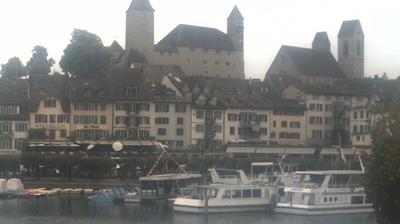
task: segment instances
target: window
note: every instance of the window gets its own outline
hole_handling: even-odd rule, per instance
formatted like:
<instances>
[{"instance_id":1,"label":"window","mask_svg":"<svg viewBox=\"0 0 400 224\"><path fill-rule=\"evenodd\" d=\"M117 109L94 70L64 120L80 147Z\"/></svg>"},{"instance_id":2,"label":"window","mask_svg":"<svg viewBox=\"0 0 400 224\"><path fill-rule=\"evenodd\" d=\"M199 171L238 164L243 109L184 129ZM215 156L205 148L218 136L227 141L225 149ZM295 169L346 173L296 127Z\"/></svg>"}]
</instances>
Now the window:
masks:
<instances>
[{"instance_id":1,"label":"window","mask_svg":"<svg viewBox=\"0 0 400 224\"><path fill-rule=\"evenodd\" d=\"M0 140L0 148L1 150L8 149L6 150L12 149L12 141L10 140Z\"/></svg>"},{"instance_id":2,"label":"window","mask_svg":"<svg viewBox=\"0 0 400 224\"><path fill-rule=\"evenodd\" d=\"M60 129L60 137L62 138L66 138L67 137L67 133L66 129L62 129L61 131Z\"/></svg>"},{"instance_id":3,"label":"window","mask_svg":"<svg viewBox=\"0 0 400 224\"><path fill-rule=\"evenodd\" d=\"M267 128L260 128L259 130L259 134L262 135L268 135L268 131Z\"/></svg>"},{"instance_id":4,"label":"window","mask_svg":"<svg viewBox=\"0 0 400 224\"><path fill-rule=\"evenodd\" d=\"M333 118L331 117L325 117L325 124L328 125L332 125L333 123Z\"/></svg>"},{"instance_id":5,"label":"window","mask_svg":"<svg viewBox=\"0 0 400 224\"><path fill-rule=\"evenodd\" d=\"M321 117L315 117L311 116L309 119L309 124L311 124L322 125L323 123L323 118Z\"/></svg>"},{"instance_id":6,"label":"window","mask_svg":"<svg viewBox=\"0 0 400 224\"><path fill-rule=\"evenodd\" d=\"M357 40L357 56L360 56L361 54L361 45L360 40Z\"/></svg>"},{"instance_id":7,"label":"window","mask_svg":"<svg viewBox=\"0 0 400 224\"><path fill-rule=\"evenodd\" d=\"M175 107L175 112L180 113L185 113L186 111L186 105L184 104L176 104Z\"/></svg>"},{"instance_id":8,"label":"window","mask_svg":"<svg viewBox=\"0 0 400 224\"><path fill-rule=\"evenodd\" d=\"M230 127L230 135L235 135L235 127Z\"/></svg>"},{"instance_id":9,"label":"window","mask_svg":"<svg viewBox=\"0 0 400 224\"><path fill-rule=\"evenodd\" d=\"M184 119L182 118L177 118L177 124L179 125L183 125L184 123Z\"/></svg>"},{"instance_id":10,"label":"window","mask_svg":"<svg viewBox=\"0 0 400 224\"><path fill-rule=\"evenodd\" d=\"M364 119L364 111L360 111L360 119Z\"/></svg>"},{"instance_id":11,"label":"window","mask_svg":"<svg viewBox=\"0 0 400 224\"><path fill-rule=\"evenodd\" d=\"M316 104L310 104L309 106L309 110L314 111L316 110Z\"/></svg>"},{"instance_id":12,"label":"window","mask_svg":"<svg viewBox=\"0 0 400 224\"><path fill-rule=\"evenodd\" d=\"M215 132L217 133L221 133L222 131L222 126L220 125L216 125L215 128Z\"/></svg>"},{"instance_id":13,"label":"window","mask_svg":"<svg viewBox=\"0 0 400 224\"><path fill-rule=\"evenodd\" d=\"M89 89L85 89L82 91L82 95L85 97L89 97L92 96L92 91Z\"/></svg>"},{"instance_id":14,"label":"window","mask_svg":"<svg viewBox=\"0 0 400 224\"><path fill-rule=\"evenodd\" d=\"M219 111L215 111L214 114L214 118L218 120L222 119L222 112Z\"/></svg>"},{"instance_id":15,"label":"window","mask_svg":"<svg viewBox=\"0 0 400 224\"><path fill-rule=\"evenodd\" d=\"M190 64L191 63L191 59L189 58L187 58L187 63Z\"/></svg>"},{"instance_id":16,"label":"window","mask_svg":"<svg viewBox=\"0 0 400 224\"><path fill-rule=\"evenodd\" d=\"M97 96L100 97L105 97L106 93L105 95L105 90L101 89L100 89L98 90L97 91Z\"/></svg>"},{"instance_id":17,"label":"window","mask_svg":"<svg viewBox=\"0 0 400 224\"><path fill-rule=\"evenodd\" d=\"M319 95L313 95L313 99L316 100L320 99L319 98Z\"/></svg>"},{"instance_id":18,"label":"window","mask_svg":"<svg viewBox=\"0 0 400 224\"><path fill-rule=\"evenodd\" d=\"M77 139L97 140L100 139L107 139L109 135L109 132L105 130L101 130L83 129L85 130L79 129L81 130L76 130L75 135Z\"/></svg>"},{"instance_id":19,"label":"window","mask_svg":"<svg viewBox=\"0 0 400 224\"><path fill-rule=\"evenodd\" d=\"M280 132L279 134L279 138L282 139L298 139L300 138L300 134L298 133L292 133L284 132Z\"/></svg>"},{"instance_id":20,"label":"window","mask_svg":"<svg viewBox=\"0 0 400 224\"><path fill-rule=\"evenodd\" d=\"M169 123L169 118L162 117L158 117L156 118L155 119L155 124L168 125Z\"/></svg>"},{"instance_id":21,"label":"window","mask_svg":"<svg viewBox=\"0 0 400 224\"><path fill-rule=\"evenodd\" d=\"M163 128L159 128L157 131L157 134L161 136L163 136L167 135L167 129Z\"/></svg>"},{"instance_id":22,"label":"window","mask_svg":"<svg viewBox=\"0 0 400 224\"><path fill-rule=\"evenodd\" d=\"M54 114L50 115L49 116L49 123L56 123L56 115L52 115Z\"/></svg>"},{"instance_id":23,"label":"window","mask_svg":"<svg viewBox=\"0 0 400 224\"><path fill-rule=\"evenodd\" d=\"M176 147L179 148L183 148L184 144L184 142L180 140L176 141Z\"/></svg>"},{"instance_id":24,"label":"window","mask_svg":"<svg viewBox=\"0 0 400 224\"><path fill-rule=\"evenodd\" d=\"M49 130L48 131L48 137L53 140L56 138L56 130L52 129L51 129Z\"/></svg>"},{"instance_id":25,"label":"window","mask_svg":"<svg viewBox=\"0 0 400 224\"><path fill-rule=\"evenodd\" d=\"M277 127L277 121L273 121L273 127Z\"/></svg>"},{"instance_id":26,"label":"window","mask_svg":"<svg viewBox=\"0 0 400 224\"><path fill-rule=\"evenodd\" d=\"M287 121L281 121L281 127L283 128L287 128Z\"/></svg>"},{"instance_id":27,"label":"window","mask_svg":"<svg viewBox=\"0 0 400 224\"><path fill-rule=\"evenodd\" d=\"M118 103L116 103L115 106L115 110L118 111L125 111L126 109L126 104Z\"/></svg>"},{"instance_id":28,"label":"window","mask_svg":"<svg viewBox=\"0 0 400 224\"><path fill-rule=\"evenodd\" d=\"M0 125L0 133L3 134L7 133L11 133L12 129L12 127L11 123L5 122L1 122Z\"/></svg>"},{"instance_id":29,"label":"window","mask_svg":"<svg viewBox=\"0 0 400 224\"><path fill-rule=\"evenodd\" d=\"M354 111L353 116L354 119L358 119L358 115L357 111Z\"/></svg>"},{"instance_id":30,"label":"window","mask_svg":"<svg viewBox=\"0 0 400 224\"><path fill-rule=\"evenodd\" d=\"M149 125L150 123L150 117L140 117L139 120L139 124L142 125Z\"/></svg>"},{"instance_id":31,"label":"window","mask_svg":"<svg viewBox=\"0 0 400 224\"><path fill-rule=\"evenodd\" d=\"M196 118L199 119L204 119L204 111L196 111Z\"/></svg>"},{"instance_id":32,"label":"window","mask_svg":"<svg viewBox=\"0 0 400 224\"><path fill-rule=\"evenodd\" d=\"M15 126L15 132L26 132L28 128L28 124L26 123L16 123Z\"/></svg>"},{"instance_id":33,"label":"window","mask_svg":"<svg viewBox=\"0 0 400 224\"><path fill-rule=\"evenodd\" d=\"M74 116L74 124L98 124L98 117L96 116Z\"/></svg>"},{"instance_id":34,"label":"window","mask_svg":"<svg viewBox=\"0 0 400 224\"><path fill-rule=\"evenodd\" d=\"M299 122L292 121L291 123L290 121L290 128L300 128L301 127L301 123Z\"/></svg>"},{"instance_id":35,"label":"window","mask_svg":"<svg viewBox=\"0 0 400 224\"><path fill-rule=\"evenodd\" d=\"M204 131L204 125L196 125L196 132L199 133L203 133Z\"/></svg>"},{"instance_id":36,"label":"window","mask_svg":"<svg viewBox=\"0 0 400 224\"><path fill-rule=\"evenodd\" d=\"M184 129L179 128L177 129L176 130L176 135L179 136L183 136L184 134Z\"/></svg>"},{"instance_id":37,"label":"window","mask_svg":"<svg viewBox=\"0 0 400 224\"><path fill-rule=\"evenodd\" d=\"M322 130L312 130L312 138L315 139L322 139Z\"/></svg>"},{"instance_id":38,"label":"window","mask_svg":"<svg viewBox=\"0 0 400 224\"><path fill-rule=\"evenodd\" d=\"M242 193L243 193L243 198L251 198L252 190L250 189L244 189Z\"/></svg>"},{"instance_id":39,"label":"window","mask_svg":"<svg viewBox=\"0 0 400 224\"><path fill-rule=\"evenodd\" d=\"M169 104L156 104L156 112L169 112Z\"/></svg>"},{"instance_id":40,"label":"window","mask_svg":"<svg viewBox=\"0 0 400 224\"><path fill-rule=\"evenodd\" d=\"M208 61L206 60L202 60L202 64L204 65L208 64Z\"/></svg>"},{"instance_id":41,"label":"window","mask_svg":"<svg viewBox=\"0 0 400 224\"><path fill-rule=\"evenodd\" d=\"M349 44L347 40L344 42L343 49L343 53L345 57L349 56Z\"/></svg>"},{"instance_id":42,"label":"window","mask_svg":"<svg viewBox=\"0 0 400 224\"><path fill-rule=\"evenodd\" d=\"M219 61L217 59L214 63L215 65L219 65Z\"/></svg>"},{"instance_id":43,"label":"window","mask_svg":"<svg viewBox=\"0 0 400 224\"><path fill-rule=\"evenodd\" d=\"M45 99L44 103L44 107L47 108L55 108L56 106L56 99L52 98L48 98L50 99Z\"/></svg>"},{"instance_id":44,"label":"window","mask_svg":"<svg viewBox=\"0 0 400 224\"><path fill-rule=\"evenodd\" d=\"M35 123L47 123L47 117L48 119L47 115L38 114L36 115L35 116Z\"/></svg>"},{"instance_id":45,"label":"window","mask_svg":"<svg viewBox=\"0 0 400 224\"><path fill-rule=\"evenodd\" d=\"M115 119L115 124L118 125L127 125L127 117L119 116L118 115Z\"/></svg>"},{"instance_id":46,"label":"window","mask_svg":"<svg viewBox=\"0 0 400 224\"><path fill-rule=\"evenodd\" d=\"M70 116L68 115L57 115L57 123L69 123L70 121Z\"/></svg>"},{"instance_id":47,"label":"window","mask_svg":"<svg viewBox=\"0 0 400 224\"><path fill-rule=\"evenodd\" d=\"M276 137L276 132L271 132L271 136L270 134L271 139L275 139Z\"/></svg>"},{"instance_id":48,"label":"window","mask_svg":"<svg viewBox=\"0 0 400 224\"><path fill-rule=\"evenodd\" d=\"M137 95L137 88L133 86L128 86L126 91L127 91L126 93L128 97L136 97Z\"/></svg>"},{"instance_id":49,"label":"window","mask_svg":"<svg viewBox=\"0 0 400 224\"><path fill-rule=\"evenodd\" d=\"M332 105L330 104L326 104L325 107L325 111L327 112L332 111Z\"/></svg>"},{"instance_id":50,"label":"window","mask_svg":"<svg viewBox=\"0 0 400 224\"><path fill-rule=\"evenodd\" d=\"M102 111L106 111L107 105L105 104L100 104L100 110Z\"/></svg>"},{"instance_id":51,"label":"window","mask_svg":"<svg viewBox=\"0 0 400 224\"><path fill-rule=\"evenodd\" d=\"M237 121L237 114L231 113L229 113L228 116L228 121Z\"/></svg>"},{"instance_id":52,"label":"window","mask_svg":"<svg viewBox=\"0 0 400 224\"><path fill-rule=\"evenodd\" d=\"M150 137L150 132L146 130L139 130L138 135L140 139L146 139Z\"/></svg>"},{"instance_id":53,"label":"window","mask_svg":"<svg viewBox=\"0 0 400 224\"><path fill-rule=\"evenodd\" d=\"M226 61L225 64L226 66L230 66L232 64L228 61Z\"/></svg>"},{"instance_id":54,"label":"window","mask_svg":"<svg viewBox=\"0 0 400 224\"><path fill-rule=\"evenodd\" d=\"M19 113L19 107L17 106L1 105L0 106L0 115L15 115Z\"/></svg>"},{"instance_id":55,"label":"window","mask_svg":"<svg viewBox=\"0 0 400 224\"><path fill-rule=\"evenodd\" d=\"M317 111L323 111L323 104L316 104L317 108Z\"/></svg>"},{"instance_id":56,"label":"window","mask_svg":"<svg viewBox=\"0 0 400 224\"><path fill-rule=\"evenodd\" d=\"M268 120L268 116L266 115L259 115L259 121L262 122L267 122Z\"/></svg>"},{"instance_id":57,"label":"window","mask_svg":"<svg viewBox=\"0 0 400 224\"><path fill-rule=\"evenodd\" d=\"M103 125L107 123L106 121L106 119L107 121L106 116L101 116L100 119L100 124L104 124Z\"/></svg>"},{"instance_id":58,"label":"window","mask_svg":"<svg viewBox=\"0 0 400 224\"><path fill-rule=\"evenodd\" d=\"M253 195L252 193L253 197L254 198L261 198L262 195L261 190L262 189L253 189Z\"/></svg>"},{"instance_id":59,"label":"window","mask_svg":"<svg viewBox=\"0 0 400 224\"><path fill-rule=\"evenodd\" d=\"M243 192L240 190L232 190L232 198L241 198L242 197L241 193Z\"/></svg>"},{"instance_id":60,"label":"window","mask_svg":"<svg viewBox=\"0 0 400 224\"><path fill-rule=\"evenodd\" d=\"M15 139L15 149L21 150L24 149L25 144L25 140L23 139Z\"/></svg>"},{"instance_id":61,"label":"window","mask_svg":"<svg viewBox=\"0 0 400 224\"><path fill-rule=\"evenodd\" d=\"M97 111L98 109L98 104L92 103L78 103L74 104L74 110L77 111Z\"/></svg>"}]
</instances>

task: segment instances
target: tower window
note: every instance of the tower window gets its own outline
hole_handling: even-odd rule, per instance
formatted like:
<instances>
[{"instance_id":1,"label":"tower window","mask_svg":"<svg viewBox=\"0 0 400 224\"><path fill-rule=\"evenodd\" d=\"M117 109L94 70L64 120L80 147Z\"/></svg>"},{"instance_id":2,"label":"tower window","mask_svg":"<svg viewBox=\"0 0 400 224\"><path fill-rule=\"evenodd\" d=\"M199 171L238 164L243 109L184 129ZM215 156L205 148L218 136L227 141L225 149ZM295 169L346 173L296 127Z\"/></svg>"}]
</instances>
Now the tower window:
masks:
<instances>
[{"instance_id":1,"label":"tower window","mask_svg":"<svg viewBox=\"0 0 400 224\"><path fill-rule=\"evenodd\" d=\"M359 40L357 42L357 56L360 56L361 54L361 44Z\"/></svg>"},{"instance_id":2,"label":"tower window","mask_svg":"<svg viewBox=\"0 0 400 224\"><path fill-rule=\"evenodd\" d=\"M349 46L348 41L345 41L344 44L343 48L343 52L344 56L347 56L345 57L349 56Z\"/></svg>"}]
</instances>

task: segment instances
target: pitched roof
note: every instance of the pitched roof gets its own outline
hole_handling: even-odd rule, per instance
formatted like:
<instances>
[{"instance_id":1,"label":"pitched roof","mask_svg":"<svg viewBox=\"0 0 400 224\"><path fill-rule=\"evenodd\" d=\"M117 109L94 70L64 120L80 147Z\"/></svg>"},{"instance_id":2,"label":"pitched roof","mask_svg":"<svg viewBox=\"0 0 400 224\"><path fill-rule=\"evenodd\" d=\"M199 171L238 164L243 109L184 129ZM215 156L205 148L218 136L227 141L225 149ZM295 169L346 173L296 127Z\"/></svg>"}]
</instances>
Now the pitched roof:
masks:
<instances>
[{"instance_id":1,"label":"pitched roof","mask_svg":"<svg viewBox=\"0 0 400 224\"><path fill-rule=\"evenodd\" d=\"M348 20L350 21L345 21L343 22L338 35L339 38L344 37L352 37L354 34L358 26L360 27L362 35L364 35L362 29L361 24L359 20Z\"/></svg>"},{"instance_id":2,"label":"pitched roof","mask_svg":"<svg viewBox=\"0 0 400 224\"><path fill-rule=\"evenodd\" d=\"M155 11L148 0L132 0L130 6L127 11L132 11L130 10L139 11L146 11L153 12Z\"/></svg>"},{"instance_id":3,"label":"pitched roof","mask_svg":"<svg viewBox=\"0 0 400 224\"><path fill-rule=\"evenodd\" d=\"M229 16L228 19L243 19L243 17L237 6L234 6L234 7Z\"/></svg>"},{"instance_id":4,"label":"pitched roof","mask_svg":"<svg viewBox=\"0 0 400 224\"><path fill-rule=\"evenodd\" d=\"M315 76L337 78L342 79L347 78L343 72L340 68L337 62L331 53L327 51L322 51L305 48L286 46L285 45L281 47L280 52L286 53L291 59L298 72L302 75L309 76Z\"/></svg>"},{"instance_id":5,"label":"pitched roof","mask_svg":"<svg viewBox=\"0 0 400 224\"><path fill-rule=\"evenodd\" d=\"M312 49L317 50L323 50L330 51L330 48L331 46L327 32L317 32L314 38L312 45Z\"/></svg>"},{"instance_id":6,"label":"pitched roof","mask_svg":"<svg viewBox=\"0 0 400 224\"><path fill-rule=\"evenodd\" d=\"M185 74L180 66L174 65L143 65L142 70L143 68L144 78L146 82L157 83L161 83L163 77L167 75L171 75L184 76Z\"/></svg>"},{"instance_id":7,"label":"pitched roof","mask_svg":"<svg viewBox=\"0 0 400 224\"><path fill-rule=\"evenodd\" d=\"M9 80L2 78L0 81L0 105L19 105L19 114L15 115L0 115L0 121L9 121L13 120L18 121L29 120L28 103L28 80L24 79L9 79Z\"/></svg>"},{"instance_id":8,"label":"pitched roof","mask_svg":"<svg viewBox=\"0 0 400 224\"><path fill-rule=\"evenodd\" d=\"M97 77L78 77L70 78L71 103L72 102L102 102L106 103L110 100L109 95L107 81L107 76L99 76Z\"/></svg>"},{"instance_id":9,"label":"pitched roof","mask_svg":"<svg viewBox=\"0 0 400 224\"><path fill-rule=\"evenodd\" d=\"M196 26L180 24L158 43L155 47L155 51L176 51L176 47L188 47L201 48L223 50L236 50L233 44L227 35L218 29L205 27Z\"/></svg>"},{"instance_id":10,"label":"pitched roof","mask_svg":"<svg viewBox=\"0 0 400 224\"><path fill-rule=\"evenodd\" d=\"M124 50L120 44L116 41L114 40L112 44L111 44L109 48L113 51L119 52L123 52Z\"/></svg>"}]
</instances>

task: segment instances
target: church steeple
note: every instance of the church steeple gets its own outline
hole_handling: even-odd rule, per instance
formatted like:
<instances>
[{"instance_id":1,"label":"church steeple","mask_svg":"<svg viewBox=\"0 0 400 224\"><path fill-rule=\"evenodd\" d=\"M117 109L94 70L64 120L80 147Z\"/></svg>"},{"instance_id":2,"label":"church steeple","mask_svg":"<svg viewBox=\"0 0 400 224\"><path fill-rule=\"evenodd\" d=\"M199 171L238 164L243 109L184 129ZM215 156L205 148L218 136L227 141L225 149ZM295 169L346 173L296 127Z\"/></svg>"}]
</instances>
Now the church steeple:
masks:
<instances>
[{"instance_id":1,"label":"church steeple","mask_svg":"<svg viewBox=\"0 0 400 224\"><path fill-rule=\"evenodd\" d=\"M330 52L331 50L331 46L327 32L317 32L313 41L312 45L312 49L322 51Z\"/></svg>"},{"instance_id":2,"label":"church steeple","mask_svg":"<svg viewBox=\"0 0 400 224\"><path fill-rule=\"evenodd\" d=\"M234 45L238 50L243 50L244 42L244 27L243 23L244 19L237 6L235 6L231 12L228 18L227 27L227 34L230 39Z\"/></svg>"},{"instance_id":3,"label":"church steeple","mask_svg":"<svg viewBox=\"0 0 400 224\"><path fill-rule=\"evenodd\" d=\"M127 11L133 11L131 10L140 11L146 11L153 12L155 11L148 0L132 0L131 4Z\"/></svg>"}]
</instances>

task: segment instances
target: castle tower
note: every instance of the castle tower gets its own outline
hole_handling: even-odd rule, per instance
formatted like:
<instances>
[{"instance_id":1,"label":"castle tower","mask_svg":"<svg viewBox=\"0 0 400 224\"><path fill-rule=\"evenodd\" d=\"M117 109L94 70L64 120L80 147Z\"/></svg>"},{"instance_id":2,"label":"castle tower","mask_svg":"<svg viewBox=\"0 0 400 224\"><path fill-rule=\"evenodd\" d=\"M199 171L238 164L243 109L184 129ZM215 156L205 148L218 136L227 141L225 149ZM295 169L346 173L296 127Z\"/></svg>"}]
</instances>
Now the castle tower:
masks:
<instances>
[{"instance_id":1,"label":"castle tower","mask_svg":"<svg viewBox=\"0 0 400 224\"><path fill-rule=\"evenodd\" d=\"M133 0L129 8L126 13L126 51L129 52L129 50L137 50L141 52L149 60L153 52L154 44L154 10L148 0Z\"/></svg>"},{"instance_id":2,"label":"castle tower","mask_svg":"<svg viewBox=\"0 0 400 224\"><path fill-rule=\"evenodd\" d=\"M312 49L314 50L325 51L330 52L331 50L331 46L327 32L320 32L316 33L316 34L312 44Z\"/></svg>"},{"instance_id":3,"label":"castle tower","mask_svg":"<svg viewBox=\"0 0 400 224\"><path fill-rule=\"evenodd\" d=\"M344 21L341 27L340 31L338 35L338 62L340 67L349 79L360 79L364 78L364 34L359 20L353 20L349 21Z\"/></svg>"},{"instance_id":4,"label":"castle tower","mask_svg":"<svg viewBox=\"0 0 400 224\"><path fill-rule=\"evenodd\" d=\"M228 18L227 27L227 34L236 48L239 50L243 50L244 48L244 25L243 23L244 19L237 6L235 6L230 14Z\"/></svg>"}]
</instances>

